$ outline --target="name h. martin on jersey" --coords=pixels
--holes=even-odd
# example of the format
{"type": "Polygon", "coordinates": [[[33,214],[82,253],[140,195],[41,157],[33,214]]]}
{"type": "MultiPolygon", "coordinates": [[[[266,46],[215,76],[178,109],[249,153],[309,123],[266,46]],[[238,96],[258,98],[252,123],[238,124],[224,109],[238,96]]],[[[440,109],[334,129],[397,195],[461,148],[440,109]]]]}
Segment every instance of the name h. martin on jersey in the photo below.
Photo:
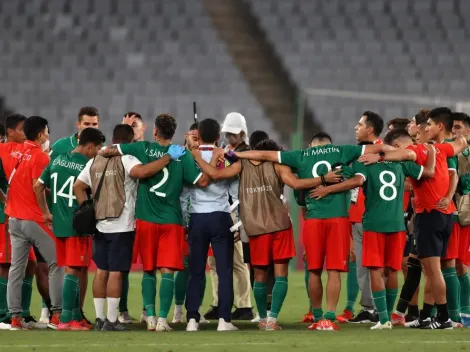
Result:
{"type": "Polygon", "coordinates": [[[340,153],[340,152],[339,148],[332,146],[328,147],[320,148],[312,148],[304,150],[304,154],[302,155],[307,156],[323,154],[336,153],[340,153]]]}

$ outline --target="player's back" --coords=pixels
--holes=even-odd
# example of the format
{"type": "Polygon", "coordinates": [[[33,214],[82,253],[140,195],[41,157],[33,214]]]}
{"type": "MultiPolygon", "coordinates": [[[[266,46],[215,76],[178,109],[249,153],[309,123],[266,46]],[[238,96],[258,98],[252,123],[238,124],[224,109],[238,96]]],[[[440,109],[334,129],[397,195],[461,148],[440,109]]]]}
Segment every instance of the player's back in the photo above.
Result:
{"type": "Polygon", "coordinates": [[[7,181],[10,179],[11,173],[15,167],[22,155],[24,148],[24,144],[22,143],[10,142],[0,144],[0,157],[2,161],[3,170],[7,181]]]}
{"type": "MultiPolygon", "coordinates": [[[[196,183],[199,178],[202,174],[197,170],[194,159],[190,153],[186,153],[180,160],[172,161],[158,173],[151,177],[139,181],[136,209],[136,218],[150,222],[160,224],[182,224],[182,216],[179,198],[182,190],[184,182],[191,183],[196,183]]],[[[145,164],[163,157],[168,151],[170,145],[163,146],[156,142],[148,142],[144,141],[127,144],[121,144],[119,147],[123,155],[128,154],[137,157],[141,162],[145,164]]]]}

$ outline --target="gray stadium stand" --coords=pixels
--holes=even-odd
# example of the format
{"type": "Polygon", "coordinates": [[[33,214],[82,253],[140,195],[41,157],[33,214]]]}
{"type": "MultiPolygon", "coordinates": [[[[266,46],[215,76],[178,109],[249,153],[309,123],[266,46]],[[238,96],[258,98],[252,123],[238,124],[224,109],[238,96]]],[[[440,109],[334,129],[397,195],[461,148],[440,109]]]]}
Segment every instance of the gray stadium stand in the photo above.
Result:
{"type": "Polygon", "coordinates": [[[99,109],[102,121],[102,129],[109,135],[113,125],[120,122],[124,113],[130,110],[140,112],[148,123],[147,138],[151,138],[154,117],[159,113],[168,112],[176,116],[179,126],[175,141],[182,143],[184,133],[192,121],[192,101],[197,101],[199,118],[211,117],[221,121],[228,112],[237,111],[246,116],[249,130],[261,129],[278,138],[271,124],[250,92],[241,74],[233,64],[223,42],[218,38],[217,33],[200,0],[170,0],[166,1],[146,0],[1,0],[0,8],[0,95],[4,95],[9,106],[26,115],[38,114],[50,119],[53,138],[73,133],[77,114],[80,106],[93,105],[99,109]]]}
{"type": "MultiPolygon", "coordinates": [[[[380,93],[391,95],[397,94],[411,96],[448,97],[452,100],[465,102],[469,101],[470,53],[470,23],[465,15],[470,13],[470,0],[319,0],[315,1],[295,0],[249,0],[252,8],[271,42],[276,48],[295,81],[304,89],[312,88],[380,93]]],[[[337,142],[354,142],[353,128],[364,110],[378,111],[386,120],[401,116],[412,116],[422,107],[433,107],[433,104],[382,101],[369,99],[308,95],[309,104],[326,130],[332,134],[337,142]]]]}

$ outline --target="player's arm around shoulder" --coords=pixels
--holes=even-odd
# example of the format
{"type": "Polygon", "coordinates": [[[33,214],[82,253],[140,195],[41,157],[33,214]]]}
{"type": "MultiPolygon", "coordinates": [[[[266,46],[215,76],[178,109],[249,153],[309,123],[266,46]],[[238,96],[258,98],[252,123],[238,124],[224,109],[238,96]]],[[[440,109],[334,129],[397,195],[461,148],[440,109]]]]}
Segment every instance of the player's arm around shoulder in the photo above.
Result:
{"type": "Polygon", "coordinates": [[[125,155],[121,157],[125,169],[131,178],[138,179],[143,179],[148,178],[156,174],[165,168],[171,161],[171,157],[166,153],[164,156],[154,161],[150,162],[146,164],[142,164],[139,159],[133,156],[129,155],[125,155]]]}
{"type": "Polygon", "coordinates": [[[439,148],[440,150],[444,149],[446,144],[450,144],[452,147],[453,151],[449,150],[450,151],[445,150],[448,156],[452,156],[457,155],[463,151],[468,145],[467,139],[463,136],[454,139],[454,141],[441,144],[439,144],[439,148]]]}
{"type": "Polygon", "coordinates": [[[88,198],[86,191],[87,189],[91,188],[92,183],[91,182],[91,176],[90,172],[94,159],[90,159],[86,165],[80,173],[75,182],[73,186],[73,191],[78,203],[81,204],[87,200],[88,198]]]}

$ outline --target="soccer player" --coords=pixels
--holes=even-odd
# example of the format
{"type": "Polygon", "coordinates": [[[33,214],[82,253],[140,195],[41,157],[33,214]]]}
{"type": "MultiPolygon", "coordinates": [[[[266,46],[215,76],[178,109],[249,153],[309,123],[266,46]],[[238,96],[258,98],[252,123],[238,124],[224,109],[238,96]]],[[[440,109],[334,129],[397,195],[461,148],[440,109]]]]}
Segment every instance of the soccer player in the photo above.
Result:
{"type": "MultiPolygon", "coordinates": [[[[336,182],[340,180],[341,176],[332,171],[325,176],[301,180],[297,178],[288,167],[270,162],[262,162],[241,160],[224,169],[218,169],[206,162],[198,151],[193,151],[196,160],[204,172],[215,180],[229,179],[240,174],[240,189],[245,190],[240,195],[240,206],[241,220],[249,238],[251,263],[255,272],[254,295],[260,317],[259,330],[280,330],[277,319],[287,292],[287,282],[288,263],[295,255],[295,247],[290,219],[281,198],[284,183],[295,189],[307,189],[320,185],[323,178],[329,182],[336,182]],[[274,261],[275,281],[271,309],[268,316],[266,303],[267,293],[268,265],[274,261]],[[262,224],[259,219],[263,219],[262,224]]],[[[255,150],[263,150],[280,151],[279,147],[273,140],[265,140],[254,146],[255,150]]]]}
{"type": "Polygon", "coordinates": [[[78,206],[77,200],[73,193],[73,186],[78,176],[90,159],[96,156],[106,138],[98,129],[87,128],[82,131],[78,146],[68,153],[60,154],[52,161],[42,174],[34,188],[44,218],[52,222],[52,227],[56,240],[57,265],[65,268],[65,275],[63,284],[62,297],[63,309],[57,329],[61,331],[76,330],[90,330],[91,326],[83,318],[80,307],[80,287],[79,283],[87,273],[87,269],[89,264],[92,250],[91,236],[79,236],[73,229],[73,215],[78,206]],[[50,189],[52,197],[52,206],[50,210],[46,201],[46,188],[50,189]]]}
{"type": "MultiPolygon", "coordinates": [[[[362,308],[356,317],[353,318],[354,298],[355,286],[352,278],[347,280],[348,286],[347,285],[348,292],[351,291],[348,295],[347,305],[342,315],[337,318],[339,322],[364,323],[374,323],[378,321],[378,316],[375,310],[371,289],[369,270],[362,265],[362,242],[363,233],[362,218],[365,210],[364,199],[364,195],[361,188],[356,188],[351,193],[351,204],[349,214],[349,220],[351,224],[353,241],[354,241],[354,254],[357,278],[357,282],[361,291],[361,298],[360,303],[362,308]]],[[[360,143],[365,143],[382,144],[383,142],[379,137],[383,130],[384,124],[383,119],[376,113],[369,111],[365,111],[362,115],[358,123],[355,128],[356,136],[356,140],[360,143]]],[[[354,273],[354,265],[351,264],[352,269],[350,274],[348,270],[348,277],[354,273]]]]}
{"type": "Polygon", "coordinates": [[[67,153],[73,150],[77,147],[79,140],[81,131],[87,128],[99,128],[99,115],[98,110],[94,107],[89,106],[85,106],[80,109],[78,115],[78,120],[76,125],[79,131],[71,136],[62,138],[56,141],[51,148],[50,155],[52,161],[56,156],[60,154],[67,153]]]}
{"type": "MultiPolygon", "coordinates": [[[[466,327],[470,327],[470,281],[468,277],[468,267],[470,263],[470,254],[469,250],[470,242],[470,224],[468,221],[468,212],[465,214],[464,198],[467,197],[470,189],[469,167],[469,150],[468,146],[463,152],[458,155],[457,169],[459,177],[459,184],[457,192],[457,198],[456,205],[459,212],[458,218],[463,224],[459,224],[460,228],[459,248],[458,257],[456,261],[456,268],[460,285],[460,307],[462,324],[466,327]],[[460,219],[463,215],[463,219],[460,219]]],[[[470,118],[467,114],[461,113],[452,113],[453,123],[453,137],[458,138],[462,136],[468,140],[470,137],[470,118]]]]}
{"type": "MultiPolygon", "coordinates": [[[[409,124],[407,126],[407,130],[410,136],[412,137],[413,141],[416,141],[417,136],[419,131],[420,132],[425,132],[426,125],[427,121],[427,115],[429,111],[428,109],[421,109],[411,120],[409,124]]],[[[420,142],[423,143],[425,142],[420,142]]]]}
{"type": "MultiPolygon", "coordinates": [[[[424,180],[418,182],[411,180],[415,194],[416,213],[415,226],[417,253],[425,270],[432,292],[432,296],[437,306],[437,319],[433,322],[430,317],[434,301],[430,302],[428,297],[426,297],[419,319],[409,327],[429,329],[452,329],[453,325],[449,317],[446,298],[446,286],[441,270],[441,258],[445,255],[452,228],[451,215],[456,208],[450,200],[446,205],[443,200],[449,191],[449,174],[446,159],[460,153],[467,145],[465,138],[460,138],[455,141],[442,144],[435,144],[437,156],[435,174],[433,178],[424,180]]],[[[400,144],[401,149],[385,154],[385,160],[394,161],[403,159],[403,155],[411,152],[412,159],[420,165],[425,165],[427,158],[427,149],[422,145],[412,145],[410,140],[397,140],[395,144],[400,144]]],[[[439,108],[428,112],[428,131],[430,137],[437,137],[436,128],[430,125],[436,124],[438,130],[443,129],[444,123],[440,121],[447,119],[448,112],[439,108]]],[[[367,161],[370,156],[361,157],[360,161],[367,161]]],[[[410,296],[415,292],[411,290],[410,296]]]]}
{"type": "MultiPolygon", "coordinates": [[[[313,196],[320,199],[332,193],[341,192],[357,186],[363,186],[365,198],[365,211],[362,223],[364,228],[362,264],[370,270],[372,293],[380,321],[370,329],[374,330],[391,329],[392,325],[390,321],[398,290],[398,277],[397,272],[401,267],[402,255],[406,240],[405,225],[403,219],[404,189],[405,177],[409,176],[416,180],[433,177],[435,169],[435,150],[431,147],[427,147],[428,157],[424,167],[409,161],[401,163],[395,162],[381,162],[366,166],[356,161],[353,166],[354,177],[342,183],[326,187],[318,187],[313,192],[313,196]],[[387,280],[384,284],[384,275],[387,280]],[[382,214],[387,214],[385,218],[382,214]]],[[[411,139],[403,129],[390,131],[385,138],[385,143],[391,145],[395,142],[394,138],[411,139]]]]}
{"type": "MultiPolygon", "coordinates": [[[[209,179],[199,171],[190,153],[186,153],[179,161],[172,162],[160,172],[153,176],[139,182],[136,206],[136,248],[143,262],[144,276],[142,282],[142,291],[144,306],[148,314],[147,325],[147,330],[166,331],[172,331],[167,322],[167,316],[172,302],[174,291],[174,271],[184,270],[183,250],[184,230],[180,203],[179,199],[184,183],[195,184],[202,187],[207,186],[209,179]],[[155,309],[156,289],[156,268],[162,272],[162,283],[160,287],[160,306],[159,317],[157,322],[155,309]]],[[[167,114],[161,114],[155,119],[154,134],[155,142],[140,142],[108,147],[99,153],[108,157],[128,154],[138,158],[142,163],[147,163],[163,157],[168,151],[177,126],[175,119],[167,114]]]]}
{"type": "Polygon", "coordinates": [[[130,125],[133,129],[134,133],[134,140],[135,142],[144,141],[145,139],[145,133],[147,126],[143,121],[143,120],[140,114],[136,112],[128,112],[124,117],[122,123],[130,125]]]}
{"type": "MultiPolygon", "coordinates": [[[[91,189],[93,196],[97,191],[101,178],[105,177],[103,184],[104,193],[100,193],[100,197],[95,206],[96,215],[98,220],[97,229],[93,241],[93,259],[98,269],[93,284],[93,294],[97,318],[95,325],[95,330],[108,331],[122,331],[127,329],[117,321],[117,315],[122,286],[122,274],[130,271],[133,251],[135,222],[134,213],[135,200],[137,195],[137,179],[148,178],[166,167],[171,159],[176,160],[184,154],[183,148],[176,146],[171,146],[168,151],[168,155],[143,166],[138,159],[129,155],[107,159],[100,156],[88,161],[74,185],[74,189],[79,205],[87,199],[87,190],[91,189]],[[108,313],[105,319],[104,307],[107,300],[108,306],[108,313]],[[106,172],[104,177],[102,172],[106,167],[106,172]]],[[[115,127],[113,133],[113,144],[122,144],[131,143],[134,138],[133,130],[129,125],[121,124],[115,127]]]]}
{"type": "Polygon", "coordinates": [[[51,220],[50,218],[45,219],[37,200],[33,188],[42,173],[49,163],[49,157],[43,150],[47,149],[49,137],[47,120],[38,116],[31,116],[24,123],[24,133],[27,139],[19,150],[21,157],[17,153],[7,156],[1,155],[3,165],[11,165],[16,161],[15,166],[6,174],[10,173],[8,197],[5,213],[9,216],[9,225],[12,249],[12,260],[8,283],[8,304],[10,313],[12,317],[11,330],[20,330],[24,328],[21,320],[22,306],[21,287],[25,274],[24,269],[26,265],[27,257],[32,245],[35,245],[49,266],[49,284],[53,315],[50,324],[58,324],[61,307],[61,291],[63,272],[56,264],[56,251],[54,237],[48,226],[51,220]]]}
{"type": "MultiPolygon", "coordinates": [[[[341,282],[340,273],[347,271],[347,259],[349,250],[350,227],[347,215],[346,192],[328,196],[324,199],[318,200],[307,198],[307,219],[304,224],[303,239],[310,274],[309,283],[309,290],[315,323],[308,328],[318,330],[335,330],[339,329],[333,322],[336,318],[335,312],[339,297],[341,282]],[[327,311],[324,316],[321,308],[323,292],[323,286],[321,280],[321,275],[325,258],[328,277],[327,311]]],[[[335,165],[348,164],[358,158],[364,153],[375,153],[387,150],[394,150],[391,146],[375,145],[354,146],[350,145],[342,146],[333,145],[329,139],[323,137],[318,147],[308,148],[304,150],[297,150],[288,152],[258,151],[240,152],[235,154],[240,158],[255,160],[276,162],[287,165],[297,170],[300,179],[322,176],[335,165]]]]}
{"type": "MultiPolygon", "coordinates": [[[[6,136],[4,133],[4,139],[5,143],[0,144],[0,156],[2,159],[2,169],[0,173],[0,179],[3,183],[1,188],[4,193],[8,185],[8,180],[16,164],[18,159],[8,157],[11,155],[20,156],[23,148],[23,143],[26,139],[23,129],[24,122],[26,117],[19,114],[13,114],[6,117],[5,122],[6,136]]],[[[8,231],[8,219],[4,213],[5,199],[1,202],[1,212],[5,218],[0,230],[5,235],[0,237],[0,322],[9,326],[11,323],[11,318],[8,312],[7,299],[7,291],[8,277],[11,261],[11,246],[10,235],[8,231]]],[[[31,249],[22,288],[22,292],[23,324],[29,327],[39,327],[30,313],[30,308],[32,293],[32,284],[36,266],[36,257],[33,249],[31,249]]]]}
{"type": "Polygon", "coordinates": [[[395,118],[393,119],[388,121],[387,124],[387,129],[386,133],[394,129],[406,129],[407,127],[411,122],[408,118],[395,118]]]}

